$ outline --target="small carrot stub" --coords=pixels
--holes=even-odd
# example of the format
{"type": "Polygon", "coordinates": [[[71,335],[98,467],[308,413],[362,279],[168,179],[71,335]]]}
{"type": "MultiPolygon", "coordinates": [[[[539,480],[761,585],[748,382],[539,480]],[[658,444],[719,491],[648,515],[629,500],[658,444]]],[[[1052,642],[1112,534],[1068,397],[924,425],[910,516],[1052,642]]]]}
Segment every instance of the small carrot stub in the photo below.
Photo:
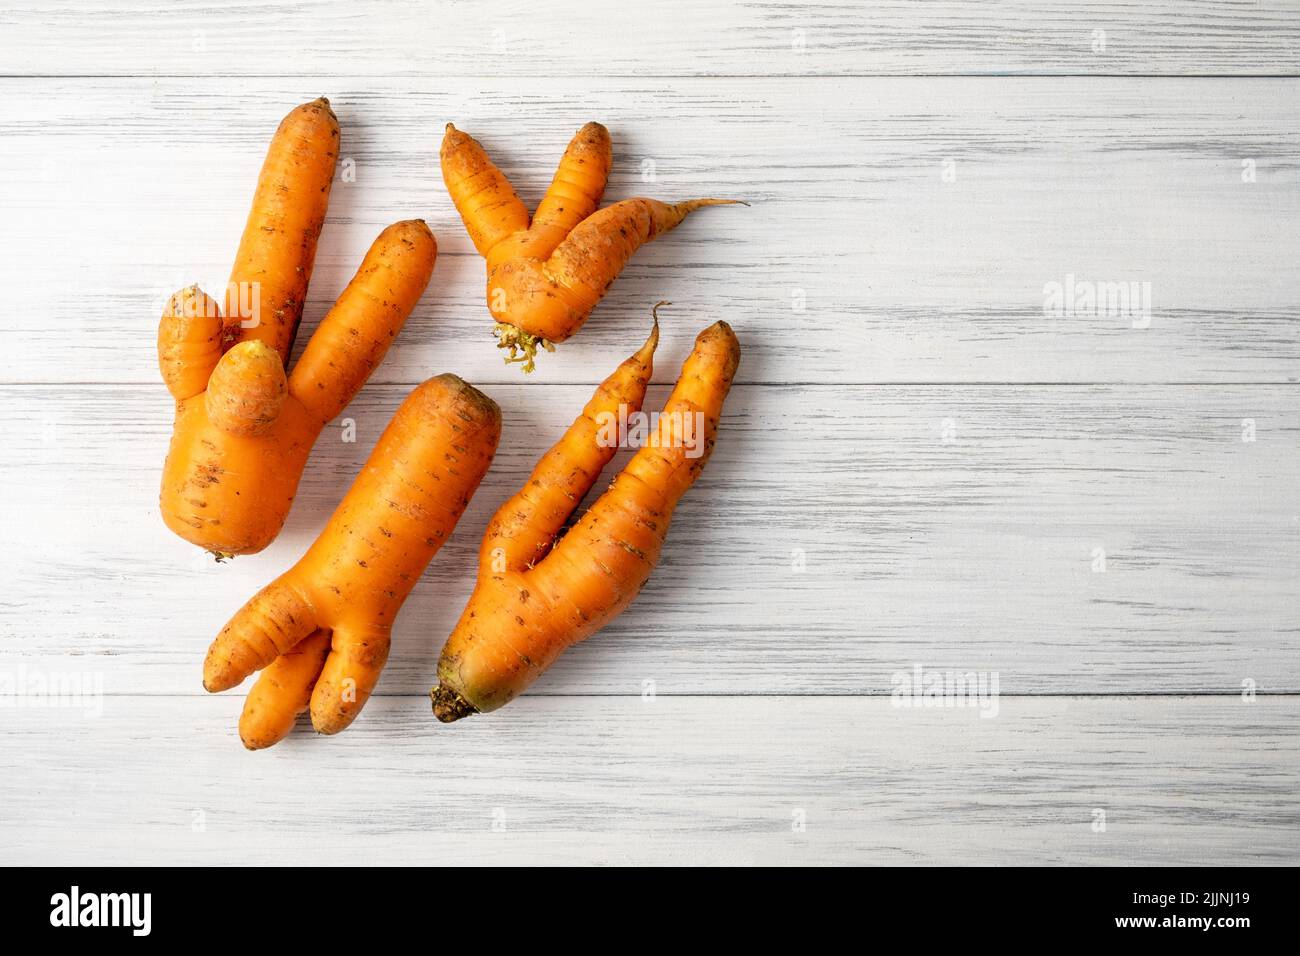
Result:
{"type": "Polygon", "coordinates": [[[443,179],[478,252],[487,260],[487,303],[494,320],[499,347],[507,350],[506,363],[517,363],[531,373],[539,349],[549,350],[575,333],[584,323],[637,248],[679,225],[691,212],[706,206],[736,204],[737,200],[699,199],[673,204],[640,198],[625,200],[599,210],[613,158],[608,131],[598,123],[588,123],[575,135],[561,160],[555,178],[531,220],[513,188],[476,140],[448,123],[441,151],[443,179]]]}
{"type": "Polygon", "coordinates": [[[233,435],[249,436],[265,434],[278,418],[287,394],[287,381],[283,365],[277,352],[260,340],[254,339],[235,345],[220,359],[209,380],[204,399],[209,420],[219,429],[233,435]]]}
{"type": "Polygon", "coordinates": [[[158,331],[158,350],[160,371],[164,382],[175,399],[181,401],[202,393],[223,353],[223,321],[219,305],[196,286],[191,286],[174,294],[165,307],[158,331]]]}
{"type": "Polygon", "coordinates": [[[661,415],[651,441],[638,450],[610,487],[562,538],[556,539],[571,514],[615,454],[617,443],[605,441],[602,423],[621,413],[639,412],[651,371],[658,325],[645,345],[608,377],[559,442],[543,456],[524,487],[495,514],[483,539],[476,587],[440,656],[437,685],[431,691],[434,714],[443,723],[498,709],[520,694],[568,647],[595,633],[629,605],[655,568],[676,504],[699,475],[712,452],[722,406],[739,363],[740,346],[729,325],[720,321],[701,332],[661,415]]]}
{"type": "Polygon", "coordinates": [[[377,682],[388,655],[391,628],[404,601],[429,562],[453,530],[492,461],[501,431],[500,411],[491,399],[453,375],[441,375],[420,385],[399,408],[330,521],[300,561],[257,594],[235,615],[211,644],[204,667],[204,687],[213,693],[234,687],[255,671],[263,670],[247,699],[240,723],[240,737],[250,750],[270,746],[289,732],[297,715],[309,709],[315,730],[330,735],[347,727],[361,710],[377,682]]]}

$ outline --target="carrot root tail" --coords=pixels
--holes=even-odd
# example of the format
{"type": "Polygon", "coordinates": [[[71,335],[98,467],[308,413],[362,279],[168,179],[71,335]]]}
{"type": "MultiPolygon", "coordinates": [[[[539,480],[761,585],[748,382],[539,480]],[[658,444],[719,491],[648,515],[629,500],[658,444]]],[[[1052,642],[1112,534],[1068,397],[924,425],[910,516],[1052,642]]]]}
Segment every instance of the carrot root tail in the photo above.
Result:
{"type": "Polygon", "coordinates": [[[434,715],[441,723],[451,723],[478,713],[477,709],[459,693],[450,688],[440,684],[434,687],[430,693],[434,715]]]}
{"type": "Polygon", "coordinates": [[[493,329],[499,341],[497,347],[509,350],[505,360],[506,364],[522,364],[522,371],[527,374],[535,371],[535,360],[539,347],[552,354],[555,350],[554,343],[525,331],[511,324],[498,322],[493,329]]]}
{"type": "Polygon", "coordinates": [[[683,202],[677,205],[684,207],[689,211],[712,206],[731,205],[737,204],[749,207],[750,203],[744,200],[732,199],[710,198],[700,198],[683,202]]]}

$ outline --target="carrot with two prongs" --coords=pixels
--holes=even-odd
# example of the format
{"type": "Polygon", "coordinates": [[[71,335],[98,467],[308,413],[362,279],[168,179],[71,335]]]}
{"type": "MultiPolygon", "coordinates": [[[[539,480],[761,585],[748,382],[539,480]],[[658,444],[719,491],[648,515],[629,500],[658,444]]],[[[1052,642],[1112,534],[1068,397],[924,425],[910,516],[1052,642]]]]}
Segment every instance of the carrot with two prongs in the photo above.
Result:
{"type": "Polygon", "coordinates": [[[402,403],[325,529],[299,562],[256,595],[229,622],[211,645],[204,667],[204,686],[213,693],[235,686],[256,670],[264,669],[246,700],[239,727],[241,739],[250,750],[275,744],[291,730],[297,715],[309,709],[315,730],[330,735],[347,727],[361,710],[377,682],[388,655],[391,629],[404,600],[454,528],[491,463],[501,432],[500,410],[490,398],[449,373],[424,382],[402,403]]]}
{"type": "Polygon", "coordinates": [[[609,488],[562,539],[556,537],[618,447],[616,421],[640,410],[651,371],[658,326],[641,350],[624,362],[602,385],[559,442],[539,462],[525,486],[494,515],[483,540],[476,588],[440,656],[437,686],[431,691],[434,713],[443,723],[499,708],[521,693],[568,647],[595,633],[629,605],[655,568],[677,502],[701,472],[712,451],[721,410],[739,361],[740,347],[728,324],[718,321],[701,333],[650,436],[609,488]]]}
{"type": "Polygon", "coordinates": [[[537,348],[549,350],[578,331],[638,247],[679,225],[692,212],[705,206],[734,204],[737,200],[699,199],[673,204],[643,198],[627,199],[599,209],[613,159],[608,131],[599,123],[589,123],[576,134],[566,150],[553,181],[532,219],[507,179],[476,140],[448,123],[440,154],[444,182],[477,250],[487,260],[487,302],[495,321],[499,346],[508,350],[507,362],[522,362],[525,373],[534,370],[537,348]]]}

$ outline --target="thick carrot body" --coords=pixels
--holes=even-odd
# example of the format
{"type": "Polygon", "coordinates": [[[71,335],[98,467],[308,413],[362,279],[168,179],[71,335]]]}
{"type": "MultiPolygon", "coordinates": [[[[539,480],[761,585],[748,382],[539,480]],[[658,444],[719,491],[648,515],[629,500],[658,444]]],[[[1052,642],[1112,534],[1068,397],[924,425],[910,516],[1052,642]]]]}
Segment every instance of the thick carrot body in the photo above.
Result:
{"type": "Polygon", "coordinates": [[[325,734],[344,729],[366,703],[387,658],[391,627],[401,606],[428,563],[449,536],[491,462],[500,434],[500,411],[490,398],[450,374],[425,381],[403,402],[324,530],[299,562],[252,598],[213,641],[204,666],[204,687],[213,692],[233,687],[254,671],[267,667],[253,693],[240,728],[246,740],[265,746],[268,737],[287,730],[300,703],[310,668],[304,661],[275,662],[319,630],[329,632],[330,651],[310,677],[310,710],[315,728],[325,734]]]}
{"type": "MultiPolygon", "coordinates": [[[[259,552],[276,537],[287,516],[307,457],[322,428],[348,404],[387,350],[428,283],[436,257],[436,241],[422,220],[391,225],[376,239],[356,276],[321,324],[287,382],[278,354],[258,339],[236,344],[215,365],[204,391],[177,402],[173,436],[163,475],[160,504],[165,523],[179,536],[218,554],[243,554],[259,552]]],[[[159,339],[191,334],[163,330],[177,321],[165,313],[159,339]]],[[[172,378],[190,388],[197,371],[173,372],[172,378]]]]}
{"type": "Polygon", "coordinates": [[[272,426],[261,434],[237,434],[226,431],[212,421],[205,406],[205,394],[177,403],[173,434],[162,477],[160,508],[165,523],[177,535],[218,555],[250,554],[264,549],[279,532],[290,509],[305,462],[320,428],[299,402],[289,398],[272,426]]]}
{"type": "Polygon", "coordinates": [[[711,453],[722,407],[739,361],[740,347],[730,327],[721,321],[702,332],[659,419],[655,439],[639,450],[604,494],[557,544],[554,536],[598,475],[598,469],[573,468],[572,463],[589,454],[596,441],[585,426],[592,405],[539,464],[528,484],[497,513],[484,540],[476,588],[442,652],[438,668],[439,685],[431,692],[435,715],[444,722],[502,707],[529,686],[567,647],[590,636],[623,611],[641,589],[657,562],[677,502],[699,475],[711,453]]]}
{"type": "Polygon", "coordinates": [[[290,111],[274,134],[262,168],[252,205],[233,266],[226,298],[227,335],[235,341],[260,340],[277,350],[287,365],[302,313],[315,256],[318,237],[323,227],[339,148],[339,126],[327,100],[323,97],[290,111]]]}

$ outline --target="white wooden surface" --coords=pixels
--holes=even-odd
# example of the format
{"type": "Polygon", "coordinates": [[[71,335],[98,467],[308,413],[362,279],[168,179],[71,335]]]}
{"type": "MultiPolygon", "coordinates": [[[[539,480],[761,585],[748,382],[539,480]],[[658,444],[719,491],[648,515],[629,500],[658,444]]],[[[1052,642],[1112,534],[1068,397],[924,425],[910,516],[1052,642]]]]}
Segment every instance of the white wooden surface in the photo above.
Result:
{"type": "Polygon", "coordinates": [[[579,3],[335,3],[116,3],[10,3],[0,33],[0,261],[5,265],[0,360],[0,678],[83,676],[104,693],[95,705],[47,709],[0,695],[0,862],[313,862],[324,848],[378,862],[1298,862],[1300,429],[1296,424],[1300,286],[1300,10],[1293,2],[663,3],[618,12],[579,3]],[[181,284],[223,284],[268,134],[287,107],[324,92],[335,106],[356,180],[336,183],[301,344],[382,224],[416,214],[430,220],[442,249],[432,286],[385,364],[351,409],[357,442],[326,429],[285,532],[266,553],[217,566],[164,531],[155,504],[171,409],[154,367],[153,332],[163,299],[181,284]],[[631,610],[499,715],[437,726],[424,699],[439,648],[472,585],[472,556],[484,523],[613,363],[641,339],[652,301],[671,298],[653,398],[662,398],[696,330],[719,316],[736,326],[746,352],[713,462],[679,510],[660,569],[631,610]],[[406,390],[447,369],[489,390],[507,415],[501,453],[471,508],[405,608],[379,695],[345,736],[319,740],[304,730],[269,753],[246,755],[234,735],[239,693],[210,698],[198,687],[202,651],[229,613],[311,541],[406,390]],[[594,117],[611,126],[617,159],[609,196],[735,194],[754,206],[707,211],[638,255],[586,328],[527,381],[499,363],[481,300],[481,268],[439,182],[435,146],[448,119],[479,135],[533,200],[574,127],[594,117]],[[999,713],[891,706],[892,676],[918,666],[998,675],[999,713]],[[1044,285],[1067,279],[1151,283],[1151,319],[1044,316],[1044,285]]]}

